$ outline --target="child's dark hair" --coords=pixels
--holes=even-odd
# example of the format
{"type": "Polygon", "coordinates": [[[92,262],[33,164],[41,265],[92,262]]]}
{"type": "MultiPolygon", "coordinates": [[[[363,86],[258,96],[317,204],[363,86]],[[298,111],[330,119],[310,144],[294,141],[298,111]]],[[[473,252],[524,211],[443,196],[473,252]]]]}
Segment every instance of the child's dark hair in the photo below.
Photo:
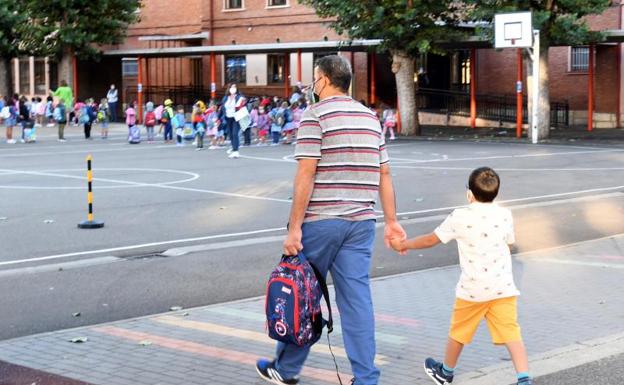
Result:
{"type": "Polygon", "coordinates": [[[486,203],[491,202],[497,197],[500,185],[500,179],[498,174],[492,169],[488,167],[481,167],[476,169],[470,174],[468,187],[477,201],[486,203]]]}

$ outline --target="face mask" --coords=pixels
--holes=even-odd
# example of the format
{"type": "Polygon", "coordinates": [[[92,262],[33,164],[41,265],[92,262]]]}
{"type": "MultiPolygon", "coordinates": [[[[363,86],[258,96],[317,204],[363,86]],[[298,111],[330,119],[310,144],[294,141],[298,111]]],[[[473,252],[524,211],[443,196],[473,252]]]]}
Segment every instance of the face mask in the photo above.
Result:
{"type": "Polygon", "coordinates": [[[231,95],[232,95],[236,94],[237,90],[237,88],[233,87],[231,87],[229,91],[231,95]]]}

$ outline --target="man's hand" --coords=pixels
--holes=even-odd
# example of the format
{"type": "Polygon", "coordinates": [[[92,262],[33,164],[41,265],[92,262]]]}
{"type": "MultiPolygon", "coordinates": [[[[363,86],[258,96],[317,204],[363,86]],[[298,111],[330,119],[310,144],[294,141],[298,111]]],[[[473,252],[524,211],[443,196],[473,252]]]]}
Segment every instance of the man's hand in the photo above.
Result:
{"type": "Polygon", "coordinates": [[[283,245],[283,251],[284,255],[290,256],[294,256],[298,254],[303,248],[301,241],[302,237],[302,233],[301,228],[290,228],[286,239],[283,245]]]}
{"type": "MultiPolygon", "coordinates": [[[[385,226],[384,235],[384,240],[386,247],[390,248],[392,247],[391,242],[392,240],[396,240],[400,242],[406,239],[407,235],[401,225],[396,221],[386,222],[385,226]]],[[[407,252],[402,250],[401,254],[405,254],[407,252]]]]}

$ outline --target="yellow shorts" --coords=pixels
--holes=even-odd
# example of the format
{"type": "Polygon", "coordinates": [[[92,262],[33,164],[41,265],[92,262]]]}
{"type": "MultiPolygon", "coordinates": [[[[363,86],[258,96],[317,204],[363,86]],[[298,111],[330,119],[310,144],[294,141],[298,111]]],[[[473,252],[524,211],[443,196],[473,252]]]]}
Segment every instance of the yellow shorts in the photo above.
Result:
{"type": "Polygon", "coordinates": [[[451,322],[450,333],[450,338],[462,344],[467,344],[471,342],[473,337],[476,332],[481,321],[485,318],[489,330],[494,344],[502,344],[510,342],[522,341],[520,326],[517,321],[517,297],[508,297],[485,302],[471,302],[456,298],[451,322]]]}

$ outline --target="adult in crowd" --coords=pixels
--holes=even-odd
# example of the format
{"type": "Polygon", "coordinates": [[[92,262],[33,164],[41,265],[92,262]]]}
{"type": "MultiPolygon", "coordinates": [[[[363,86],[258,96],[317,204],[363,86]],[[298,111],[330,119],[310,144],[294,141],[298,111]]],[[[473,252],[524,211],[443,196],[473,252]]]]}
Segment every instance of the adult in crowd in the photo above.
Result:
{"type": "Polygon", "coordinates": [[[110,89],[108,90],[106,98],[107,98],[110,114],[110,118],[111,122],[116,122],[117,120],[118,97],[118,91],[113,83],[112,85],[111,83],[110,89]]]}

